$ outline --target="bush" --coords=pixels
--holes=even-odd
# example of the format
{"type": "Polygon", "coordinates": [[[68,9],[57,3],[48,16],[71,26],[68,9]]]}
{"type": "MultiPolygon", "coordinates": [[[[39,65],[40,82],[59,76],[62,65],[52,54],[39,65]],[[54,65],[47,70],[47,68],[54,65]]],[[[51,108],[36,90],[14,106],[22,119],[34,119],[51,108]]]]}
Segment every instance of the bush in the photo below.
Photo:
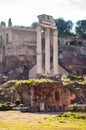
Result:
{"type": "Polygon", "coordinates": [[[78,118],[82,119],[86,119],[86,113],[80,113],[79,115],[78,113],[78,118]]]}
{"type": "Polygon", "coordinates": [[[11,104],[11,102],[6,102],[5,104],[6,106],[10,106],[11,104]]]}
{"type": "Polygon", "coordinates": [[[9,107],[4,104],[3,104],[1,105],[0,106],[0,111],[5,111],[11,109],[9,107]]]}
{"type": "Polygon", "coordinates": [[[19,101],[21,100],[16,100],[15,103],[17,107],[21,102],[19,101]]]}
{"type": "Polygon", "coordinates": [[[73,112],[65,112],[65,113],[60,116],[63,117],[67,117],[72,118],[70,117],[77,119],[86,119],[86,113],[82,112],[75,112],[77,113],[73,112]]]}
{"type": "Polygon", "coordinates": [[[78,80],[76,81],[80,80],[84,80],[85,79],[81,76],[77,76],[72,74],[68,74],[68,78],[71,80],[78,80]]]}
{"type": "Polygon", "coordinates": [[[61,116],[64,117],[71,117],[72,115],[72,113],[70,112],[66,112],[61,116]]]}
{"type": "Polygon", "coordinates": [[[15,106],[9,102],[4,103],[6,104],[0,104],[0,111],[5,111],[10,110],[15,106]]]}

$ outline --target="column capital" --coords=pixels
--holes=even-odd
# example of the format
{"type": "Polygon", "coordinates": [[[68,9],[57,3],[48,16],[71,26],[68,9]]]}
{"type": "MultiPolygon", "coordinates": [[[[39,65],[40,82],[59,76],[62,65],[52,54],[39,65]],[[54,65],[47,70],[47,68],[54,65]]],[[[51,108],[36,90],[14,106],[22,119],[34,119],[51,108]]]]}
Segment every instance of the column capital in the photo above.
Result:
{"type": "Polygon", "coordinates": [[[45,30],[49,31],[50,29],[48,26],[45,30]]]}
{"type": "Polygon", "coordinates": [[[36,28],[36,31],[41,30],[41,26],[39,24],[36,28]]]}

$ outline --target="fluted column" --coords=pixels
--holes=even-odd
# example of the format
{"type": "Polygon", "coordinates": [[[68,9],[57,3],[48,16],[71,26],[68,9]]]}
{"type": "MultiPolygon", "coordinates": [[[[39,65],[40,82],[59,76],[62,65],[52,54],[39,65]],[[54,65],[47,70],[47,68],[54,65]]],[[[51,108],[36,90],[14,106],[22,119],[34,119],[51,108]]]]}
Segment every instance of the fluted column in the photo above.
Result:
{"type": "Polygon", "coordinates": [[[41,26],[37,26],[36,31],[37,29],[37,74],[42,74],[42,49],[41,36],[41,26]]]}
{"type": "Polygon", "coordinates": [[[46,28],[45,33],[45,72],[46,74],[50,74],[50,29],[48,28],[46,28]]]}
{"type": "Polygon", "coordinates": [[[56,28],[53,32],[53,72],[54,74],[58,74],[58,33],[56,28]]]}

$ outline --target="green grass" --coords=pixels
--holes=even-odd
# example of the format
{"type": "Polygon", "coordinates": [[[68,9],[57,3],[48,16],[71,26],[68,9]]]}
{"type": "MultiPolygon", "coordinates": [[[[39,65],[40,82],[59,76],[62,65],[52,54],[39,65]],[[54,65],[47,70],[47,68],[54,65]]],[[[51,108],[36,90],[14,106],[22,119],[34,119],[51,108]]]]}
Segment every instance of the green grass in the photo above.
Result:
{"type": "Polygon", "coordinates": [[[54,114],[43,114],[27,113],[22,113],[14,111],[9,111],[7,112],[0,112],[0,130],[86,130],[86,117],[84,120],[81,115],[80,119],[79,117],[78,119],[78,115],[84,114],[83,115],[86,113],[73,113],[69,114],[65,114],[69,116],[65,117],[66,116],[64,115],[60,117],[58,117],[56,113],[56,115],[54,114]],[[49,116],[46,116],[47,115],[49,116]]]}

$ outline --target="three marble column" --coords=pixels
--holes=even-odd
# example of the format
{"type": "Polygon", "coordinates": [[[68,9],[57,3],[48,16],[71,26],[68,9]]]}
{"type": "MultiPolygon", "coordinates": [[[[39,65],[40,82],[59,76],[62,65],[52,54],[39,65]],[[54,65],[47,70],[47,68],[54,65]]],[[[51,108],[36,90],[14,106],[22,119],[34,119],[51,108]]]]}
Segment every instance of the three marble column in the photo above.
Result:
{"type": "MultiPolygon", "coordinates": [[[[58,74],[58,33],[57,29],[47,28],[49,27],[45,28],[45,72],[43,73],[50,74],[51,74],[50,69],[50,29],[54,30],[53,31],[53,73],[54,75],[58,74]]],[[[39,24],[37,27],[37,74],[42,74],[42,63],[43,65],[42,60],[42,46],[41,31],[42,29],[40,28],[42,28],[39,24]]]]}

